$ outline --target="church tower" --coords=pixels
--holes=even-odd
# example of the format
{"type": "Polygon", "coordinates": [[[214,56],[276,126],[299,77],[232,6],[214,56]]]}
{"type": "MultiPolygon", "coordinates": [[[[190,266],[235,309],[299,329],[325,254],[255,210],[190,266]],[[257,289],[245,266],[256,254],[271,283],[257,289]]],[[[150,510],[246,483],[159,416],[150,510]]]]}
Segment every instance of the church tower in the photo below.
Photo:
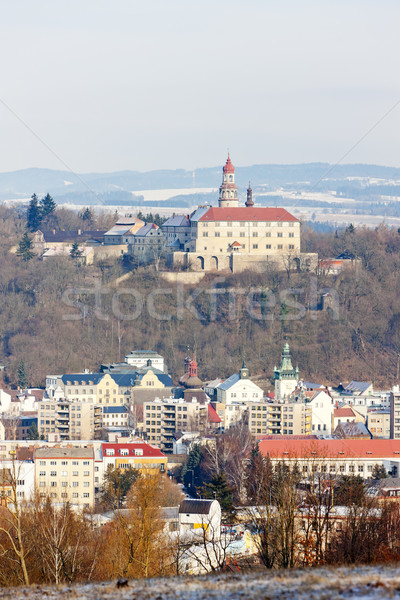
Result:
{"type": "Polygon", "coordinates": [[[250,208],[254,206],[254,203],[252,195],[252,189],[249,181],[249,186],[247,190],[247,199],[245,203],[245,206],[250,208]]]}
{"type": "Polygon", "coordinates": [[[235,169],[231,162],[230,156],[228,152],[228,157],[225,165],[223,168],[223,180],[219,190],[219,207],[238,207],[238,191],[237,186],[235,183],[235,169]]]}
{"type": "Polygon", "coordinates": [[[287,399],[292,392],[296,389],[299,378],[299,367],[293,368],[290,352],[289,344],[285,342],[283,349],[280,368],[274,367],[275,393],[275,400],[280,401],[287,399]]]}

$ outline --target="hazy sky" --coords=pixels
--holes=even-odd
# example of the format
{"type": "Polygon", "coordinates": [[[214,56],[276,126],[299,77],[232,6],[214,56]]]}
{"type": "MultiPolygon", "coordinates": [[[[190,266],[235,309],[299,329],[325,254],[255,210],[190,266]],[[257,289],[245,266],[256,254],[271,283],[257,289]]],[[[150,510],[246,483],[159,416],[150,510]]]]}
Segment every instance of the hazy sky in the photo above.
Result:
{"type": "MultiPolygon", "coordinates": [[[[79,172],[204,167],[223,163],[228,146],[236,165],[322,161],[337,162],[400,98],[400,0],[11,0],[0,0],[0,121],[1,127],[0,172],[31,167],[64,168],[61,162],[5,107],[4,102],[72,169],[79,172]]],[[[400,166],[400,104],[351,152],[344,162],[366,162],[400,166]]]]}

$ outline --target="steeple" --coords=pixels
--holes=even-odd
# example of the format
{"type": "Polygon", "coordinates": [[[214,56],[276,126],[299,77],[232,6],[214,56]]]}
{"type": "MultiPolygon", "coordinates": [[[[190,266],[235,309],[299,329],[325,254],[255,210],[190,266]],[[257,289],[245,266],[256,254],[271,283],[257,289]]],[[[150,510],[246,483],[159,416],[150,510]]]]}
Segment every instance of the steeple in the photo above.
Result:
{"type": "Polygon", "coordinates": [[[284,345],[281,357],[281,363],[280,368],[274,368],[275,392],[275,397],[278,401],[286,398],[293,392],[297,385],[299,378],[299,367],[293,368],[290,352],[289,344],[286,342],[284,345]]]}
{"type": "Polygon", "coordinates": [[[252,207],[254,206],[254,202],[252,196],[252,189],[249,181],[249,186],[247,190],[247,199],[245,203],[246,207],[252,207]]]}
{"type": "Polygon", "coordinates": [[[229,153],[225,166],[223,168],[223,178],[222,183],[219,190],[219,207],[238,207],[238,191],[237,186],[235,183],[235,169],[231,161],[229,153]]]}
{"type": "Polygon", "coordinates": [[[240,379],[248,378],[249,376],[249,370],[246,366],[245,360],[243,360],[242,368],[241,368],[239,373],[240,379]]]}

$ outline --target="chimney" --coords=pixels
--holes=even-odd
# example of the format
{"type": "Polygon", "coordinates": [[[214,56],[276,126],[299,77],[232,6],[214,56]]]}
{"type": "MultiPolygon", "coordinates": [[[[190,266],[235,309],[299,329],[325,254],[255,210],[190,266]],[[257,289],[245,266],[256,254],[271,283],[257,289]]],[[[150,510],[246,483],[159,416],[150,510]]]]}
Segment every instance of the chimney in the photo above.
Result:
{"type": "Polygon", "coordinates": [[[80,236],[82,232],[81,229],[78,229],[78,236],[80,236]]]}
{"type": "Polygon", "coordinates": [[[56,231],[54,228],[52,231],[53,235],[55,235],[56,231]]]}

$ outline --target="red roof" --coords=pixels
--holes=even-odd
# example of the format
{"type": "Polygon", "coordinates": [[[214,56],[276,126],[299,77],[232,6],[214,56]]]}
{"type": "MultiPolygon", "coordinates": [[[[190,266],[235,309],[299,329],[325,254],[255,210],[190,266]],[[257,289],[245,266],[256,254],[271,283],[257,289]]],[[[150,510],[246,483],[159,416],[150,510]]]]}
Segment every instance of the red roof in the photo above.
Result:
{"type": "Polygon", "coordinates": [[[211,405],[212,404],[208,404],[208,422],[211,423],[221,423],[221,419],[218,415],[216,411],[211,405]]]}
{"type": "Polygon", "coordinates": [[[226,172],[233,173],[234,173],[235,169],[231,162],[231,160],[229,154],[225,165],[223,168],[223,172],[228,173],[226,172]]]}
{"type": "Polygon", "coordinates": [[[241,247],[241,244],[237,241],[236,241],[232,243],[231,246],[232,247],[241,247]]]}
{"type": "Polygon", "coordinates": [[[341,440],[331,439],[319,440],[321,439],[299,440],[286,439],[284,440],[263,440],[259,442],[259,448],[261,453],[265,456],[269,455],[272,458],[292,458],[333,457],[342,458],[347,457],[372,459],[383,458],[393,458],[400,459],[400,440],[378,439],[351,439],[341,440]]]}
{"type": "Polygon", "coordinates": [[[198,221],[255,221],[298,222],[298,219],[282,208],[258,207],[211,207],[198,221]]]}
{"type": "Polygon", "coordinates": [[[355,415],[353,410],[349,407],[343,407],[341,408],[335,408],[333,414],[334,418],[349,417],[354,417],[355,415]]]}
{"type": "Polygon", "coordinates": [[[103,456],[107,456],[106,451],[109,450],[114,450],[114,456],[135,456],[135,450],[143,450],[142,458],[150,457],[154,457],[165,458],[165,455],[158,449],[145,442],[139,443],[119,443],[115,444],[111,443],[102,443],[102,452],[103,456]],[[128,450],[129,454],[122,455],[120,451],[123,450],[128,450]]]}

